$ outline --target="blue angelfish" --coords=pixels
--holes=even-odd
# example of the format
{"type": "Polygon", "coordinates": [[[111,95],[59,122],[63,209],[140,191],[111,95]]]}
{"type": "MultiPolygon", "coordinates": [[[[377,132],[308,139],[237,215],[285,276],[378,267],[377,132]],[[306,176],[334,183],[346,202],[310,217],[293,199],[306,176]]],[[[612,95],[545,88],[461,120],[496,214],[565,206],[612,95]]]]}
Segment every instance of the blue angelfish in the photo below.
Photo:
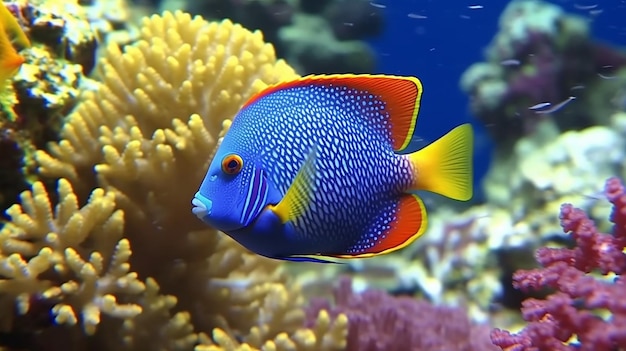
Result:
{"type": "Polygon", "coordinates": [[[436,141],[416,152],[403,154],[413,136],[422,92],[421,82],[415,77],[346,74],[342,75],[314,75],[269,87],[251,98],[239,111],[219,146],[202,183],[192,202],[194,214],[209,225],[227,234],[251,251],[272,258],[296,261],[332,262],[332,258],[361,258],[392,252],[408,245],[423,234],[427,226],[426,208],[414,191],[425,190],[458,200],[469,200],[472,196],[472,128],[468,123],[457,127],[436,141]]]}

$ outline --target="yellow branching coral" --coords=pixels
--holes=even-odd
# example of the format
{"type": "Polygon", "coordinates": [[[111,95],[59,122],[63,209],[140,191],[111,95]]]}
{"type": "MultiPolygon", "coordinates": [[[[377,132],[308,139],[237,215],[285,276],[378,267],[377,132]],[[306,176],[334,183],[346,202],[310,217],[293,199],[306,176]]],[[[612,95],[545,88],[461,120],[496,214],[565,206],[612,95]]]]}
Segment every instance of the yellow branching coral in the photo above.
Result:
{"type": "Polygon", "coordinates": [[[6,211],[11,219],[0,231],[0,293],[14,296],[17,300],[19,314],[28,313],[32,296],[40,293],[42,298],[57,301],[51,310],[58,324],[76,325],[79,319],[87,334],[93,334],[100,320],[101,313],[120,318],[134,317],[142,311],[136,304],[117,304],[117,294],[135,294],[144,290],[144,285],[130,269],[128,262],[131,252],[128,240],[121,237],[124,220],[122,212],[115,209],[114,194],[97,188],[92,192],[87,205],[79,208],[77,199],[69,182],[62,178],[58,183],[59,204],[53,209],[49,197],[41,182],[35,182],[32,190],[21,193],[21,205],[14,205],[6,211]]]}
{"type": "Polygon", "coordinates": [[[167,164],[141,162],[154,156],[168,162],[174,155],[193,162],[193,167],[183,167],[182,171],[202,169],[200,162],[206,162],[206,155],[220,130],[223,120],[231,118],[246,99],[269,84],[296,77],[295,72],[282,60],[276,61],[273,46],[264,43],[260,32],[252,33],[228,20],[218,23],[208,23],[200,17],[192,17],[181,12],[171,13],[167,12],[162,16],[154,16],[144,19],[140,39],[135,45],[127,46],[123,55],[117,45],[109,45],[99,70],[103,84],[95,91],[85,93],[84,101],[69,118],[63,132],[64,140],[50,148],[51,157],[42,151],[38,155],[42,172],[55,176],[64,176],[73,181],[85,180],[95,164],[105,179],[120,175],[126,180],[135,179],[153,170],[168,170],[167,164]],[[134,168],[125,167],[132,159],[135,164],[134,168]]]}
{"type": "Polygon", "coordinates": [[[191,350],[198,341],[198,336],[194,331],[194,327],[191,323],[191,314],[186,311],[172,313],[179,299],[172,295],[161,295],[158,285],[154,279],[148,278],[145,283],[146,288],[144,292],[136,301],[142,309],[142,313],[135,317],[126,319],[123,324],[121,330],[106,330],[111,334],[112,341],[107,349],[146,350],[191,350]]]}
{"type": "Polygon", "coordinates": [[[327,311],[321,310],[312,329],[303,328],[296,331],[291,337],[285,333],[278,334],[275,338],[265,341],[254,332],[241,343],[235,340],[221,329],[214,329],[212,340],[203,335],[200,336],[201,344],[195,348],[195,351],[252,351],[256,350],[269,351],[287,351],[291,350],[308,351],[317,351],[322,350],[326,351],[343,350],[346,345],[348,319],[345,315],[341,314],[336,320],[332,321],[327,311]]]}
{"type": "Polygon", "coordinates": [[[80,324],[103,349],[152,350],[190,350],[196,347],[219,347],[230,351],[229,340],[265,350],[336,350],[344,344],[348,321],[321,316],[318,325],[311,329],[303,328],[302,296],[299,287],[292,284],[278,262],[250,253],[224,235],[207,228],[190,213],[190,200],[205,173],[218,139],[245,100],[269,84],[296,77],[295,72],[284,62],[276,59],[272,46],[265,43],[260,32],[251,32],[227,20],[220,23],[211,23],[181,12],[162,14],[143,20],[140,40],[120,50],[117,46],[109,46],[98,69],[101,81],[95,89],[85,92],[79,105],[67,118],[62,131],[63,140],[37,152],[40,171],[45,175],[59,178],[59,203],[54,211],[41,185],[37,185],[9,213],[11,220],[2,231],[0,245],[5,271],[0,271],[0,304],[6,295],[14,296],[23,312],[28,306],[28,297],[59,298],[54,308],[58,323],[80,324]],[[59,272],[54,278],[43,277],[43,270],[59,272]]]}

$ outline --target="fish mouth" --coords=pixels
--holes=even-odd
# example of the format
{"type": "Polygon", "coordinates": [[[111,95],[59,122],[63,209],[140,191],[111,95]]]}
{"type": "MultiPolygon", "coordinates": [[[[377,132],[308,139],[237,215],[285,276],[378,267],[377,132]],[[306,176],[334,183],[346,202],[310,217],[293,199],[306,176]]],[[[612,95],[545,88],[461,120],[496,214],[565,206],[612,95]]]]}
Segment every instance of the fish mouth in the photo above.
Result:
{"type": "Polygon", "coordinates": [[[212,201],[207,198],[198,192],[194,196],[192,203],[193,207],[192,209],[192,213],[202,220],[206,222],[207,218],[211,213],[212,205],[212,201]]]}

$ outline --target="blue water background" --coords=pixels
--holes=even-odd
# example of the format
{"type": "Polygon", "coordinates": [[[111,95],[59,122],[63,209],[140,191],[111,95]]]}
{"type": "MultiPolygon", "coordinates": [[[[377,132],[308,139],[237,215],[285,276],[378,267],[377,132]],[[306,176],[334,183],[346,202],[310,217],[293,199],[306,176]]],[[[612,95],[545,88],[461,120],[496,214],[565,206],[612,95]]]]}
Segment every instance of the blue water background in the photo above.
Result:
{"type": "MultiPolygon", "coordinates": [[[[383,7],[387,22],[385,33],[370,41],[378,55],[378,73],[419,76],[425,89],[415,134],[424,140],[416,140],[414,144],[416,148],[436,139],[458,124],[469,122],[474,125],[476,134],[475,157],[475,200],[481,200],[480,181],[487,171],[493,146],[481,124],[470,115],[468,97],[459,89],[459,79],[464,70],[472,64],[484,60],[483,52],[498,30],[498,19],[508,2],[500,0],[483,1],[405,0],[379,0],[370,2],[374,6],[383,7]],[[418,19],[409,17],[409,13],[427,17],[418,19]],[[482,5],[481,9],[469,9],[473,5],[482,5]]],[[[599,40],[624,47],[626,46],[626,0],[600,0],[595,2],[585,1],[551,1],[569,12],[588,16],[588,11],[576,9],[575,5],[587,5],[598,4],[598,9],[604,9],[602,13],[594,17],[591,27],[593,36],[599,40]]]]}

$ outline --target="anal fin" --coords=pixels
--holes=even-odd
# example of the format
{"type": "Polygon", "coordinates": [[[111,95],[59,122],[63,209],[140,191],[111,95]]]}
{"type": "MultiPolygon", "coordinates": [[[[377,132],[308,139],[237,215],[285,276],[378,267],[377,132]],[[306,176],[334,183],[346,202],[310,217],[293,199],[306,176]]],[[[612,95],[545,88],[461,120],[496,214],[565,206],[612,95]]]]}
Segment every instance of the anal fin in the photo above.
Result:
{"type": "Polygon", "coordinates": [[[427,225],[427,218],[426,209],[421,199],[416,194],[405,194],[398,199],[390,203],[382,208],[378,218],[370,228],[368,232],[364,233],[358,242],[344,254],[332,255],[332,257],[341,258],[364,258],[389,253],[398,250],[407,246],[421,236],[425,232],[427,225]],[[385,215],[391,211],[394,217],[390,223],[385,215]]]}
{"type": "Polygon", "coordinates": [[[333,260],[325,256],[321,255],[291,255],[293,256],[277,257],[272,258],[293,262],[307,262],[314,263],[335,264],[343,264],[342,262],[333,260]]]}

